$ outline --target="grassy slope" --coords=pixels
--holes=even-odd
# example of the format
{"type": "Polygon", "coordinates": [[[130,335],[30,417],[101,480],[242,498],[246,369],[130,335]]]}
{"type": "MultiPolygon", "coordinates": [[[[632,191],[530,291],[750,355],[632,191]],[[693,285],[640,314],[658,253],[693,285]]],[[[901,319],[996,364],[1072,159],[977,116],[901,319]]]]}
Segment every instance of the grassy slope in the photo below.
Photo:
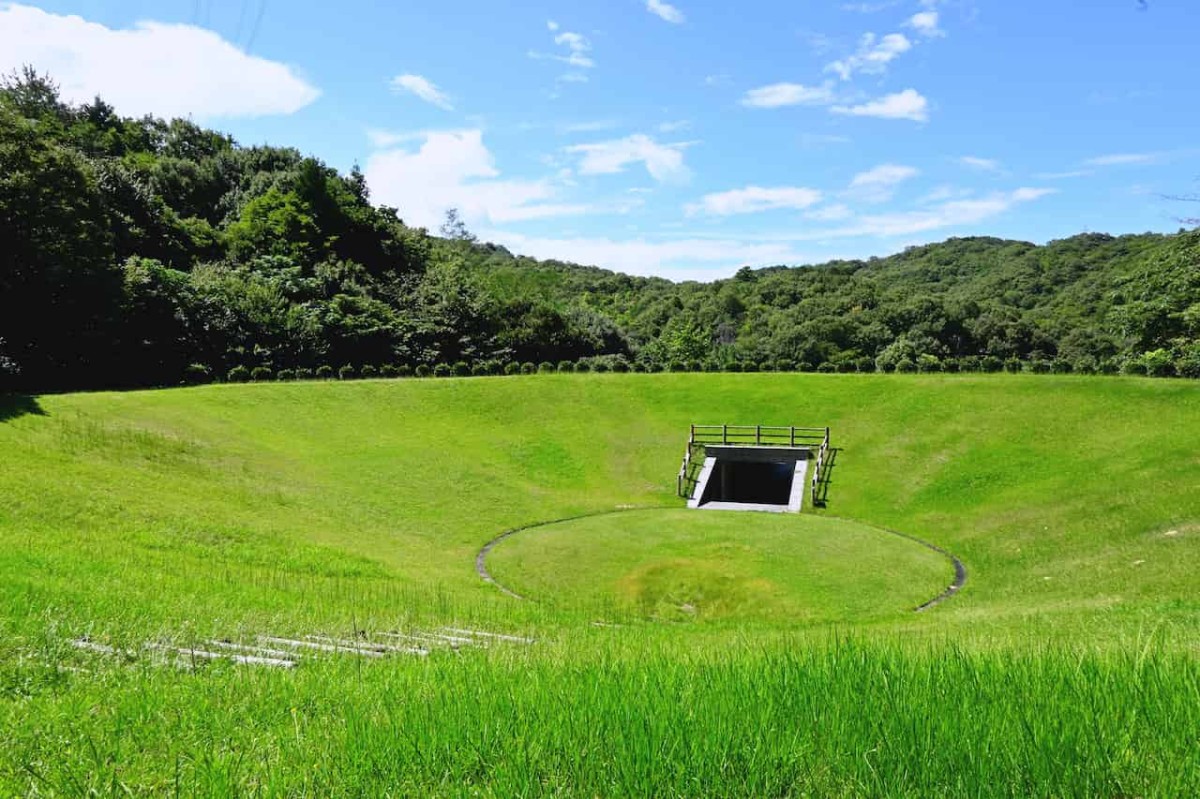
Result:
{"type": "Polygon", "coordinates": [[[1194,746],[1200,679],[1190,642],[1200,627],[1195,581],[1200,551],[1200,386],[1187,382],[1010,376],[835,376],[759,375],[614,375],[256,386],[42,397],[39,411],[0,421],[0,725],[9,733],[0,774],[9,791],[165,790],[175,775],[198,793],[381,792],[385,785],[452,793],[468,782],[492,791],[693,794],[721,779],[731,793],[793,792],[922,794],[987,785],[999,793],[1184,795],[1200,768],[1194,746]],[[517,604],[478,582],[471,561],[481,543],[509,527],[627,504],[677,506],[672,483],[688,422],[831,424],[838,448],[827,513],[915,534],[958,553],[972,571],[966,591],[932,613],[835,628],[869,642],[785,658],[776,643],[791,623],[784,612],[728,629],[720,624],[642,625],[621,631],[580,629],[581,617],[553,606],[517,604]],[[74,675],[53,668],[67,638],[85,632],[132,642],[154,636],[395,626],[453,619],[542,630],[548,639],[529,653],[377,666],[330,661],[288,676],[220,669],[187,678],[154,669],[74,675]],[[915,634],[934,649],[897,653],[894,641],[915,634]],[[751,724],[739,715],[769,699],[751,724]],[[1080,661],[1065,649],[1102,649],[1080,661]],[[863,717],[861,706],[891,708],[863,717]]]}

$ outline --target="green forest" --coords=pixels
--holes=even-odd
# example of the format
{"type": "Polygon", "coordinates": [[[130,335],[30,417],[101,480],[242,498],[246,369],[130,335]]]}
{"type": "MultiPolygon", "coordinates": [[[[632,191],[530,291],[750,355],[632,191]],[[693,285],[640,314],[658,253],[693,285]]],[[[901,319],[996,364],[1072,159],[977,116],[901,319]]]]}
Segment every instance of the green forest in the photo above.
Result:
{"type": "Polygon", "coordinates": [[[1004,371],[1117,373],[1200,378],[1200,230],[1115,237],[1092,233],[1040,245],[990,238],[960,238],[863,261],[739,270],[731,279],[703,283],[634,277],[592,267],[520,257],[474,238],[451,208],[438,235],[404,224],[402,209],[373,206],[363,174],[356,168],[346,175],[291,148],[239,145],[231,137],[182,119],[126,118],[100,99],[80,106],[64,103],[52,79],[27,69],[0,83],[0,390],[33,391],[170,385],[218,381],[569,371],[1004,371]]]}

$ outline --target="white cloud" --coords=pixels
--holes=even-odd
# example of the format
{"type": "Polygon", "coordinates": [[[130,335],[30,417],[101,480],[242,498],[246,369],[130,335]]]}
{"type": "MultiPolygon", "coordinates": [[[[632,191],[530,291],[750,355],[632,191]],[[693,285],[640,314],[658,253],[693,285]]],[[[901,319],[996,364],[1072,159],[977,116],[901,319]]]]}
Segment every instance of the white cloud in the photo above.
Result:
{"type": "Polygon", "coordinates": [[[315,101],[321,93],[288,65],[247,54],[212,31],[189,25],[141,21],[126,29],[115,29],[74,16],[57,15],[24,5],[0,4],[0,73],[30,64],[60,83],[62,99],[74,103],[87,102],[99,95],[125,115],[192,116],[203,119],[291,114],[315,101]]]}
{"type": "Polygon", "coordinates": [[[545,53],[530,50],[527,55],[534,59],[547,59],[562,62],[579,69],[586,69],[594,67],[595,63],[589,54],[591,50],[591,43],[586,37],[579,33],[568,31],[561,31],[561,26],[556,22],[550,21],[546,24],[550,32],[555,34],[553,38],[554,43],[564,50],[560,53],[545,53]]]}
{"type": "Polygon", "coordinates": [[[583,156],[578,169],[580,173],[586,175],[613,174],[622,172],[630,164],[642,163],[653,178],[660,182],[685,180],[691,175],[683,161],[683,153],[686,143],[662,144],[644,134],[635,134],[625,138],[589,144],[578,145],[567,148],[566,152],[583,156]]]}
{"type": "Polygon", "coordinates": [[[662,0],[647,0],[646,5],[646,9],[651,13],[672,24],[682,24],[685,20],[684,14],[676,7],[662,0]]]}
{"type": "Polygon", "coordinates": [[[939,15],[937,11],[927,10],[913,15],[904,25],[911,28],[919,35],[928,38],[932,38],[944,36],[945,34],[939,27],[939,15]]]}
{"type": "Polygon", "coordinates": [[[657,130],[662,133],[672,133],[686,130],[692,126],[690,120],[673,120],[663,122],[657,125],[657,130]]]}
{"type": "Polygon", "coordinates": [[[731,82],[731,77],[727,74],[722,73],[720,74],[711,74],[706,76],[702,82],[705,87],[711,87],[728,86],[731,82]]]}
{"type": "Polygon", "coordinates": [[[590,210],[587,206],[555,202],[558,188],[548,180],[501,180],[492,155],[484,144],[481,130],[425,131],[419,150],[389,149],[373,153],[367,161],[365,172],[374,200],[398,208],[402,218],[410,224],[432,228],[439,224],[446,209],[456,207],[471,224],[489,223],[496,224],[585,213],[590,210]]]}
{"type": "Polygon", "coordinates": [[[583,133],[610,130],[618,126],[619,123],[615,120],[607,119],[599,119],[580,122],[568,123],[559,124],[556,129],[559,133],[566,134],[583,133]]]}
{"type": "Polygon", "coordinates": [[[972,190],[953,186],[948,184],[943,184],[938,186],[917,200],[918,204],[924,205],[944,202],[948,200],[966,198],[973,194],[972,190]]]}
{"type": "Polygon", "coordinates": [[[1048,180],[1065,179],[1090,176],[1095,173],[1091,170],[1067,170],[1069,171],[1051,172],[1047,172],[1039,173],[1034,176],[1039,179],[1048,180]]]}
{"type": "Polygon", "coordinates": [[[853,216],[852,210],[845,204],[833,204],[804,213],[805,218],[816,221],[841,221],[849,218],[853,216]]]}
{"type": "Polygon", "coordinates": [[[771,210],[786,209],[806,209],[820,202],[822,198],[821,192],[814,189],[802,187],[774,187],[746,186],[748,187],[723,192],[706,194],[698,203],[687,205],[686,210],[689,215],[701,213],[719,216],[753,213],[771,210]]]}
{"type": "Polygon", "coordinates": [[[906,119],[921,122],[928,121],[928,100],[913,89],[906,89],[900,92],[888,95],[854,106],[834,106],[831,110],[837,114],[888,119],[906,119]]]}
{"type": "Polygon", "coordinates": [[[819,105],[831,103],[834,99],[831,89],[828,85],[815,87],[792,83],[777,83],[748,90],[741,100],[742,105],[754,108],[771,108],[800,105],[819,105]]]}
{"type": "Polygon", "coordinates": [[[957,159],[958,163],[968,167],[982,171],[991,172],[998,172],[1003,171],[998,160],[974,156],[962,156],[957,159]]]}
{"type": "Polygon", "coordinates": [[[717,239],[694,237],[669,240],[652,240],[643,237],[623,240],[601,237],[547,238],[531,237],[513,233],[488,231],[486,237],[518,253],[538,258],[552,258],[599,266],[629,274],[666,276],[675,279],[695,279],[710,280],[731,274],[742,265],[761,266],[802,263],[806,260],[786,242],[749,242],[736,239],[717,239]]]}
{"type": "Polygon", "coordinates": [[[1117,154],[1110,154],[1089,159],[1083,163],[1089,166],[1141,165],[1156,163],[1161,157],[1161,153],[1119,153],[1117,154]]]}
{"type": "Polygon", "coordinates": [[[420,75],[412,74],[402,74],[394,77],[390,82],[391,89],[398,93],[409,93],[429,103],[445,110],[453,110],[453,106],[447,95],[428,79],[420,75]]]}
{"type": "Polygon", "coordinates": [[[906,236],[951,227],[977,224],[989,218],[1003,213],[1020,204],[1033,201],[1053,193],[1054,189],[1022,187],[1010,192],[998,192],[983,198],[953,200],[918,210],[894,213],[861,216],[852,224],[837,229],[814,232],[809,238],[852,237],[866,236],[881,237],[906,236]]]}
{"type": "Polygon", "coordinates": [[[840,6],[841,10],[855,13],[870,14],[878,12],[896,6],[900,4],[900,0],[884,0],[880,2],[869,3],[867,2],[851,3],[845,3],[840,6]]]}
{"type": "Polygon", "coordinates": [[[876,203],[886,202],[894,196],[898,186],[905,181],[915,177],[919,174],[919,170],[910,166],[894,164],[883,164],[855,175],[844,196],[863,202],[876,203]]]}
{"type": "Polygon", "coordinates": [[[855,73],[878,74],[884,72],[891,61],[911,49],[913,43],[901,33],[892,33],[879,38],[873,33],[865,33],[861,39],[857,52],[847,58],[832,62],[825,67],[825,71],[835,73],[843,80],[849,80],[855,73]]]}

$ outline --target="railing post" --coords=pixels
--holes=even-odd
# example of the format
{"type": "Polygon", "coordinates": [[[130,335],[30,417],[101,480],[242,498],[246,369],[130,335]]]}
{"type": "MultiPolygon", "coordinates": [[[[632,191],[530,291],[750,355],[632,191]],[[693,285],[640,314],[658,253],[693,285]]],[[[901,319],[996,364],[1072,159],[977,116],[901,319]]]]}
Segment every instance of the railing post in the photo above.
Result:
{"type": "Polygon", "coordinates": [[[689,445],[695,441],[695,429],[696,427],[694,423],[690,427],[690,432],[689,445]]]}
{"type": "Polygon", "coordinates": [[[794,425],[790,429],[790,446],[794,448],[796,441],[796,429],[794,425]]]}
{"type": "Polygon", "coordinates": [[[728,435],[727,437],[728,429],[728,425],[723,423],[722,428],[722,444],[727,446],[728,442],[728,435]]]}
{"type": "Polygon", "coordinates": [[[756,425],[756,445],[761,445],[761,425],[756,425]]]}

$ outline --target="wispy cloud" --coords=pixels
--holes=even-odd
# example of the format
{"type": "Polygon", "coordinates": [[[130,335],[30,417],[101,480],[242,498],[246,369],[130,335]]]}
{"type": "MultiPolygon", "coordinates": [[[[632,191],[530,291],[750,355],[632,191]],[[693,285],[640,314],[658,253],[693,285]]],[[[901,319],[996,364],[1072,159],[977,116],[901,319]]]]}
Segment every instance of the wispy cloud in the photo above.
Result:
{"type": "Polygon", "coordinates": [[[838,203],[809,211],[803,215],[806,219],[825,222],[842,221],[854,216],[853,211],[845,204],[838,203]]]}
{"type": "Polygon", "coordinates": [[[1002,167],[998,160],[974,156],[962,156],[955,160],[962,165],[976,170],[988,172],[1002,172],[1002,167]]]}
{"type": "Polygon", "coordinates": [[[770,210],[789,209],[803,210],[821,202],[822,193],[814,189],[803,187],[763,187],[750,185],[744,188],[704,195],[699,202],[686,206],[685,210],[690,215],[703,214],[722,216],[756,213],[770,210]]]}
{"type": "Polygon", "coordinates": [[[677,182],[687,180],[691,173],[684,163],[683,151],[690,143],[663,144],[644,134],[635,134],[625,138],[569,147],[566,152],[580,156],[579,173],[585,175],[615,174],[622,172],[630,165],[641,163],[655,180],[662,182],[677,182]]]}
{"type": "Polygon", "coordinates": [[[1094,174],[1093,170],[1082,169],[1077,170],[1071,170],[1055,172],[1047,172],[1039,173],[1034,176],[1040,179],[1066,179],[1090,176],[1094,174]]]}
{"type": "Polygon", "coordinates": [[[753,108],[772,108],[801,105],[823,105],[833,102],[834,96],[830,86],[806,86],[801,84],[784,82],[764,86],[749,90],[741,100],[742,105],[753,108]]]}
{"type": "Polygon", "coordinates": [[[1083,164],[1098,167],[1125,165],[1143,165],[1157,163],[1162,159],[1163,154],[1156,152],[1145,152],[1143,153],[1125,153],[1109,154],[1088,159],[1083,164]]]}
{"type": "Polygon", "coordinates": [[[835,73],[843,80],[849,80],[855,73],[878,74],[885,72],[889,63],[912,48],[912,42],[902,33],[891,33],[879,38],[873,33],[866,33],[860,40],[858,49],[854,54],[826,65],[825,71],[835,73]]]}
{"type": "Polygon", "coordinates": [[[897,188],[900,184],[919,175],[919,170],[911,166],[895,164],[882,164],[869,170],[856,174],[852,179],[847,190],[843,192],[844,196],[861,202],[876,203],[888,202],[894,196],[897,188]]]}
{"type": "Polygon", "coordinates": [[[528,56],[535,59],[546,59],[562,62],[578,69],[588,69],[594,67],[595,63],[590,54],[592,48],[589,40],[581,34],[574,32],[562,30],[560,24],[552,20],[547,23],[548,30],[554,34],[553,41],[561,50],[557,53],[545,53],[538,51],[529,51],[528,56]]]}
{"type": "Polygon", "coordinates": [[[409,93],[429,103],[445,110],[453,110],[453,106],[448,96],[433,83],[423,76],[414,74],[401,74],[392,78],[390,85],[393,91],[400,93],[409,93]]]}
{"type": "Polygon", "coordinates": [[[931,10],[927,10],[915,14],[906,21],[905,26],[911,28],[920,36],[927,38],[934,38],[944,36],[945,32],[939,28],[939,12],[931,10]]]}
{"type": "Polygon", "coordinates": [[[906,89],[900,92],[891,94],[853,106],[835,106],[831,109],[833,113],[852,116],[871,117],[885,119],[903,119],[921,122],[928,121],[928,100],[914,89],[906,89]]]}
{"type": "Polygon", "coordinates": [[[688,129],[692,126],[690,120],[670,120],[657,124],[657,130],[661,133],[671,133],[680,132],[688,129]]]}
{"type": "Polygon", "coordinates": [[[812,238],[853,237],[867,236],[874,237],[893,237],[925,233],[946,228],[977,224],[987,219],[1003,213],[1020,204],[1030,202],[1054,193],[1053,189],[1023,187],[1010,192],[999,192],[981,198],[952,200],[929,207],[911,211],[861,216],[852,223],[839,228],[822,230],[812,234],[812,238]]]}
{"type": "Polygon", "coordinates": [[[662,0],[647,0],[646,5],[647,11],[672,24],[681,24],[686,21],[684,14],[676,7],[662,0]]]}

